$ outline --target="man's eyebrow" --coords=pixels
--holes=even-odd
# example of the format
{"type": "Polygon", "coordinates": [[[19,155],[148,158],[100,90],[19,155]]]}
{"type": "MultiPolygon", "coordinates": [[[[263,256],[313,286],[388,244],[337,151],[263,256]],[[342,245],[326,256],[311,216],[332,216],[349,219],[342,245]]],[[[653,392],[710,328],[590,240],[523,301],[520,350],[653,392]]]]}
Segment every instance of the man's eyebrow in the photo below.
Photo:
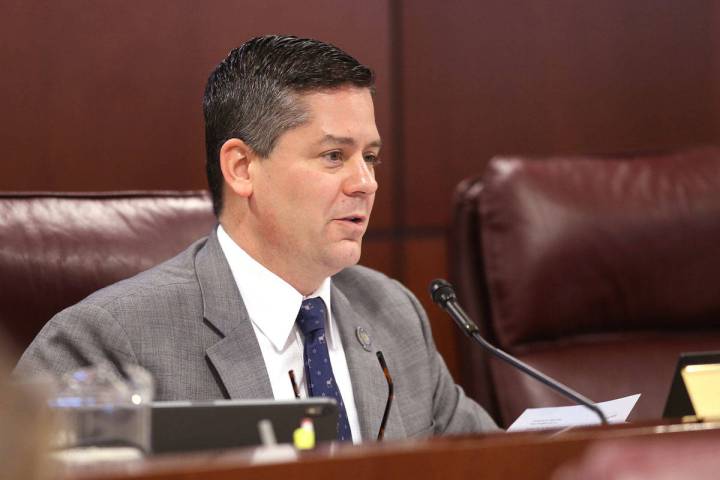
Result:
{"type": "MultiPolygon", "coordinates": [[[[318,142],[321,144],[337,144],[353,146],[356,144],[355,138],[350,137],[336,136],[331,134],[327,134],[318,142]]],[[[375,148],[381,148],[383,142],[379,139],[371,142],[366,147],[375,148]]]]}

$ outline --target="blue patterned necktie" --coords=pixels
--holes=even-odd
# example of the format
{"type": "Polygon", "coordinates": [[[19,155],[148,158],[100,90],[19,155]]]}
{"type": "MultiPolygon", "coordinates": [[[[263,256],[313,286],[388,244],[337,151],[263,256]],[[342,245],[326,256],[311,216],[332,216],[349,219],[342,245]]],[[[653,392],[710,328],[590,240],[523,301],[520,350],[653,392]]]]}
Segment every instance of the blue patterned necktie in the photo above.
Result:
{"type": "Polygon", "coordinates": [[[333,374],[325,336],[325,323],[327,316],[326,308],[323,300],[319,297],[303,300],[296,322],[304,336],[304,363],[306,383],[310,397],[327,397],[337,400],[338,412],[337,439],[341,441],[351,441],[352,437],[343,400],[333,374]]]}

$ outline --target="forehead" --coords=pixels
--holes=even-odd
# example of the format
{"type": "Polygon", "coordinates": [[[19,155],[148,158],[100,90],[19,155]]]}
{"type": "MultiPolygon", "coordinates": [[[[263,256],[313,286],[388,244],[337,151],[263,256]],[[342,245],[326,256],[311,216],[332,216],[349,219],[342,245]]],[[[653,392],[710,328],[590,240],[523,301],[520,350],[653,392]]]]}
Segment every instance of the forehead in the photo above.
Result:
{"type": "Polygon", "coordinates": [[[307,121],[295,129],[299,133],[303,133],[310,136],[321,136],[350,137],[361,143],[379,142],[379,135],[375,121],[373,99],[369,88],[343,87],[338,89],[315,91],[301,94],[297,97],[307,115],[307,121]]]}
{"type": "Polygon", "coordinates": [[[350,103],[373,104],[372,93],[369,88],[348,85],[332,88],[320,89],[297,93],[299,99],[304,102],[319,106],[325,106],[334,105],[342,103],[350,103]]]}

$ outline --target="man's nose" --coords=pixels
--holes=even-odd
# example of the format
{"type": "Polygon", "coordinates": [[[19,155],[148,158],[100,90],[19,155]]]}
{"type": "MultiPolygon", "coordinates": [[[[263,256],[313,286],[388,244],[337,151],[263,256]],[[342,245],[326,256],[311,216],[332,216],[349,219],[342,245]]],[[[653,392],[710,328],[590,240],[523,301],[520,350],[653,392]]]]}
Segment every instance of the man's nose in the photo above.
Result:
{"type": "Polygon", "coordinates": [[[348,166],[350,170],[346,183],[346,193],[349,195],[355,195],[359,194],[368,195],[374,194],[378,188],[378,184],[375,178],[375,172],[372,164],[365,161],[362,156],[351,160],[348,166]]]}

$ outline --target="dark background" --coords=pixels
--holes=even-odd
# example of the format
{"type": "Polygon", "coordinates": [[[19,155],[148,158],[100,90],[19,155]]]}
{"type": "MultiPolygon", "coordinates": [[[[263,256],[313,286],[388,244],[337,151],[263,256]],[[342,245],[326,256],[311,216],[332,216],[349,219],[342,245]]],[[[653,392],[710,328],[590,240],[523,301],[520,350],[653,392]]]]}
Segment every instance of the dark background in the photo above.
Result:
{"type": "Polygon", "coordinates": [[[201,97],[207,75],[228,51],[254,35],[284,33],[317,38],[340,46],[377,71],[376,114],[385,145],[378,175],[381,184],[362,262],[402,280],[420,297],[431,315],[436,341],[453,373],[458,372],[452,324],[427,301],[426,286],[432,278],[447,275],[447,238],[453,188],[462,178],[481,172],[488,159],[497,154],[610,153],[666,149],[717,142],[720,132],[720,2],[696,0],[606,0],[599,2],[568,0],[345,1],[115,0],[0,0],[0,149],[0,190],[40,190],[83,191],[205,188],[201,97]]]}

